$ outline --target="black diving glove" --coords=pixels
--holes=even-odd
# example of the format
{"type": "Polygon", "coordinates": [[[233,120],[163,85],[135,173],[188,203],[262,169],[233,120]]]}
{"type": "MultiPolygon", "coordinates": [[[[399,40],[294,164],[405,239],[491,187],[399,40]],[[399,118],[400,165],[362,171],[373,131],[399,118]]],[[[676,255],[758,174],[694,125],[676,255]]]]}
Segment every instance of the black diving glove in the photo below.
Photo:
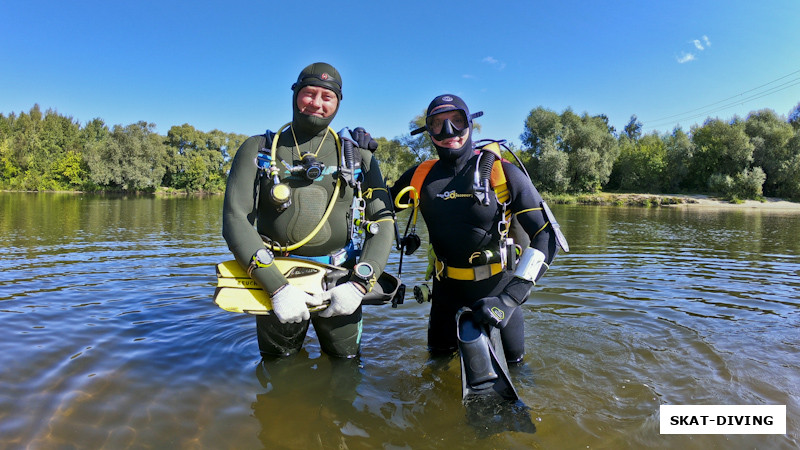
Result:
{"type": "Polygon", "coordinates": [[[374,152],[378,147],[378,143],[371,136],[363,127],[358,127],[353,130],[350,130],[350,134],[353,140],[358,147],[369,150],[374,152]]]}
{"type": "Polygon", "coordinates": [[[485,297],[477,301],[472,307],[475,320],[488,325],[500,328],[504,328],[512,315],[516,310],[519,305],[511,297],[505,293],[501,293],[498,297],[485,297]]]}

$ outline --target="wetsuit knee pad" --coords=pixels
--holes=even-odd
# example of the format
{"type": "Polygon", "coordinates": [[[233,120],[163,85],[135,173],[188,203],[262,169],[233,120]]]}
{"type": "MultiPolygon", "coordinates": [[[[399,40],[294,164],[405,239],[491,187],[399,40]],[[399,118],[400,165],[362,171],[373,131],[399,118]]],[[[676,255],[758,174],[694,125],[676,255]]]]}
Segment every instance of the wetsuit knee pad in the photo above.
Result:
{"type": "Polygon", "coordinates": [[[256,315],[257,338],[260,352],[263,356],[288,356],[297,353],[301,349],[309,326],[309,322],[305,321],[298,323],[281,323],[275,315],[256,315]]]}
{"type": "Polygon", "coordinates": [[[360,352],[360,345],[363,324],[362,317],[362,311],[360,307],[352,314],[345,316],[335,316],[328,318],[316,317],[312,319],[315,331],[318,337],[322,351],[331,356],[338,357],[351,358],[357,356],[360,352]]]}

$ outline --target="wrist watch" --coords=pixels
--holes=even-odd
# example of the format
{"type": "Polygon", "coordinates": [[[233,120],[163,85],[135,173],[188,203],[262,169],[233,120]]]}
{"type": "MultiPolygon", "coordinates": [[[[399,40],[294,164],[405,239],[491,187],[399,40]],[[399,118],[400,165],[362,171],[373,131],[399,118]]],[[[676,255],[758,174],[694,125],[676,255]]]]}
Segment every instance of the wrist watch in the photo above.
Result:
{"type": "Polygon", "coordinates": [[[251,258],[250,264],[247,270],[248,275],[252,277],[252,271],[258,268],[268,267],[273,264],[274,260],[274,254],[269,250],[265,248],[261,248],[255,252],[251,258]]]}
{"type": "Polygon", "coordinates": [[[362,284],[366,289],[368,293],[374,284],[374,276],[375,272],[373,268],[370,264],[365,262],[362,262],[355,265],[353,269],[353,276],[358,283],[362,284]]]}

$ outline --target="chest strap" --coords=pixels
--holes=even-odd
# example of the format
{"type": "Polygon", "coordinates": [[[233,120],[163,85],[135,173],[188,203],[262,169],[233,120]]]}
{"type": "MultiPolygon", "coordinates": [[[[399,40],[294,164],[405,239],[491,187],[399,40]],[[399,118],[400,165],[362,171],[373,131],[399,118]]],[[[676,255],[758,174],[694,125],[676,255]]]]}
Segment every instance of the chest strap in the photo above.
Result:
{"type": "MultiPolygon", "coordinates": [[[[508,201],[508,191],[506,186],[507,182],[502,165],[502,160],[499,158],[494,161],[491,173],[490,180],[491,186],[496,190],[498,197],[505,197],[498,199],[502,202],[508,201]]],[[[422,188],[422,184],[438,159],[427,160],[419,164],[412,176],[410,185],[416,189],[416,193],[420,193],[422,188]]],[[[414,191],[408,195],[415,196],[414,191]]]]}

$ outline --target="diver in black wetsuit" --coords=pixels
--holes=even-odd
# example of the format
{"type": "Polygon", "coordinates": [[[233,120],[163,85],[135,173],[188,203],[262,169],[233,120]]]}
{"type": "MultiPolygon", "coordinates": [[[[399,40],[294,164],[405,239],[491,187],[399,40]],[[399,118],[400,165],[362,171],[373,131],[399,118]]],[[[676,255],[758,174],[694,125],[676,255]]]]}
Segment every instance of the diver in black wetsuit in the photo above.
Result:
{"type": "MultiPolygon", "coordinates": [[[[428,105],[425,129],[415,130],[412,134],[428,131],[439,157],[421,183],[419,204],[436,258],[428,333],[428,346],[431,353],[454,352],[458,347],[456,315],[462,307],[471,308],[476,321],[500,328],[505,357],[508,362],[520,362],[524,355],[524,321],[519,306],[526,301],[531,288],[547,269],[557,252],[557,246],[568,249],[555,221],[530,179],[515,165],[506,161],[500,162],[506,181],[504,188],[493,187],[494,194],[487,195],[483,201],[476,201],[475,172],[480,152],[473,150],[472,133],[472,119],[480,114],[471,115],[464,101],[455,95],[446,94],[437,97],[428,105]],[[527,236],[517,242],[530,240],[529,247],[520,249],[521,256],[507,245],[507,234],[513,216],[527,236]],[[501,254],[507,250],[507,261],[491,262],[481,256],[501,254]],[[509,270],[509,264],[513,266],[518,255],[520,260],[515,270],[509,270]]],[[[404,173],[391,189],[393,198],[412,183],[417,166],[404,173]]]]}

